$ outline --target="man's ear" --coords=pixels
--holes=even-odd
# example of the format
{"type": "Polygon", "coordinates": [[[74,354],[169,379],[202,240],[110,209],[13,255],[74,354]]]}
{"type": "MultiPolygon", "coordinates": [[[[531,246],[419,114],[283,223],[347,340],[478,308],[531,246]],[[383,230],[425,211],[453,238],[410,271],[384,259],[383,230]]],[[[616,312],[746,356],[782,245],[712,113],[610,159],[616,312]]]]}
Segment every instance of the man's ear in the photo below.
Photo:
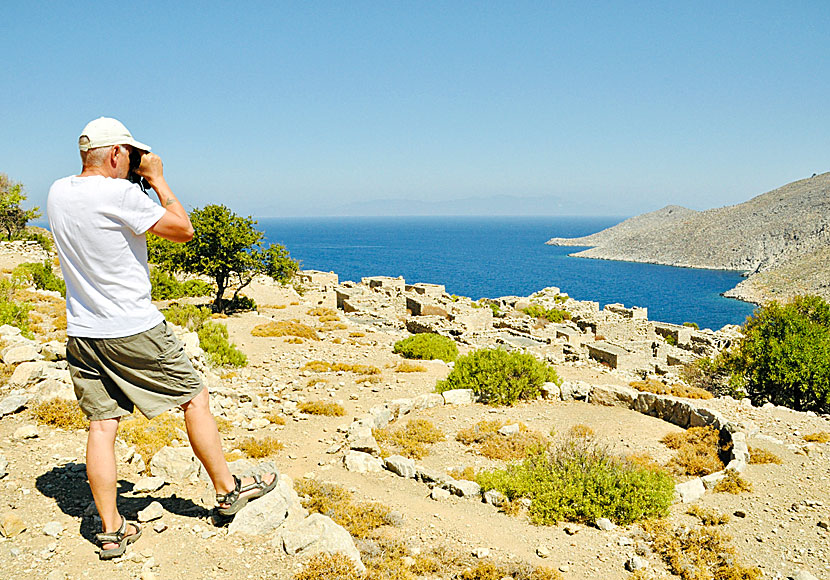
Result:
{"type": "Polygon", "coordinates": [[[108,157],[108,160],[110,167],[115,168],[117,167],[117,157],[120,153],[120,147],[116,145],[111,147],[108,157]]]}

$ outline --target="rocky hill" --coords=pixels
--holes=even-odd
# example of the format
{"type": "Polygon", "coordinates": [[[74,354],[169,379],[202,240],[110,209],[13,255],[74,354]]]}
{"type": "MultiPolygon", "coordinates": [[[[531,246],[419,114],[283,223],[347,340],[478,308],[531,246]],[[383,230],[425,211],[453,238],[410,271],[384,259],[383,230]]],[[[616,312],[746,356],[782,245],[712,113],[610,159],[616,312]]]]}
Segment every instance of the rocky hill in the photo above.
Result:
{"type": "Polygon", "coordinates": [[[828,262],[826,250],[830,235],[830,172],[791,183],[737,205],[697,212],[676,206],[669,206],[658,211],[632,218],[616,226],[586,237],[569,239],[553,238],[546,243],[553,245],[594,246],[589,249],[573,254],[581,257],[654,263],[685,267],[737,270],[748,273],[751,277],[729,295],[758,303],[773,298],[787,298],[799,293],[811,292],[830,298],[830,289],[825,284],[828,262]]]}

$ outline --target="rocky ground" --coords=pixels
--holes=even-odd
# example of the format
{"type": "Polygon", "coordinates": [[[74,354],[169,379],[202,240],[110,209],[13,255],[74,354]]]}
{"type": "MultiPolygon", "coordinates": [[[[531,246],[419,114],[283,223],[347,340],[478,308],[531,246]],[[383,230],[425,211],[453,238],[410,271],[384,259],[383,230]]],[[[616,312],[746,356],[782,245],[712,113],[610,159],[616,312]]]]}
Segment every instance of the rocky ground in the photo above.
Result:
{"type": "MultiPolygon", "coordinates": [[[[433,493],[429,484],[382,469],[368,472],[351,471],[343,465],[354,420],[382,415],[383,409],[406,409],[393,425],[414,418],[428,419],[446,435],[418,464],[423,470],[446,475],[449,469],[495,465],[455,440],[455,433],[484,418],[498,418],[508,424],[520,422],[544,433],[562,433],[575,424],[589,425],[600,439],[621,453],[644,452],[663,462],[671,453],[658,439],[680,427],[628,409],[595,405],[576,400],[539,400],[508,407],[490,407],[477,403],[428,405],[436,382],[451,370],[443,361],[427,361],[423,372],[396,372],[395,365],[403,360],[392,352],[394,342],[410,334],[405,329],[375,322],[365,315],[339,313],[345,328],[320,331],[321,340],[292,344],[283,337],[252,337],[251,328],[269,320],[296,320],[319,329],[325,325],[307,312],[320,301],[316,293],[299,296],[293,289],[262,283],[247,292],[260,304],[259,310],[225,318],[232,340],[248,355],[249,366],[233,372],[204,368],[217,415],[231,422],[222,439],[229,451],[245,437],[273,435],[286,446],[269,459],[286,481],[308,477],[345,486],[359,499],[378,501],[393,509],[394,523],[379,529],[380,536],[406,543],[414,553],[442,546],[470,558],[522,561],[559,570],[566,579],[629,578],[625,566],[639,548],[655,577],[671,577],[660,559],[643,547],[638,525],[610,529],[563,523],[551,527],[530,525],[526,514],[508,516],[477,498],[433,493]],[[313,373],[301,367],[313,360],[374,365],[382,370],[380,382],[360,384],[354,372],[313,373]],[[347,414],[339,418],[298,413],[297,403],[319,400],[341,403],[347,414]],[[264,419],[270,412],[283,416],[284,426],[264,419]]],[[[156,501],[161,505],[160,516],[145,523],[143,536],[120,561],[100,562],[93,539],[98,530],[84,469],[85,430],[66,431],[36,424],[30,407],[48,388],[66,395],[65,363],[59,360],[49,365],[48,378],[0,386],[0,405],[14,394],[31,398],[12,411],[0,409],[0,565],[3,578],[47,578],[51,580],[103,576],[110,578],[289,578],[301,568],[306,554],[287,555],[281,530],[250,535],[214,525],[212,489],[198,477],[168,478],[156,491],[136,491],[136,484],[145,484],[144,464],[126,444],[119,444],[119,480],[122,512],[133,517],[156,501]]],[[[805,443],[803,434],[830,430],[828,419],[781,408],[756,408],[731,399],[713,399],[694,403],[716,411],[747,434],[749,444],[776,452],[783,464],[748,465],[743,476],[753,484],[753,491],[737,495],[707,492],[695,503],[734,515],[723,529],[733,537],[739,560],[762,568],[765,578],[809,577],[830,578],[830,465],[828,459],[829,444],[805,443]]],[[[569,384],[624,385],[638,376],[594,362],[557,363],[557,371],[569,384]]],[[[670,520],[692,526],[696,520],[685,514],[687,503],[674,505],[670,520]]],[[[52,359],[51,348],[40,348],[52,359]]]]}

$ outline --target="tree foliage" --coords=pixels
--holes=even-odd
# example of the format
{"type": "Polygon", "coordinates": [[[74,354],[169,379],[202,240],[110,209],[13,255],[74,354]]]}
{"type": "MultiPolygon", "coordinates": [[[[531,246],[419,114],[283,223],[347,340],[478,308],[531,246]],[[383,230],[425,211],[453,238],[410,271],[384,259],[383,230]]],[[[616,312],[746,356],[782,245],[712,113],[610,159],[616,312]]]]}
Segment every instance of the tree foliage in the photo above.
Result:
{"type": "Polygon", "coordinates": [[[192,240],[181,245],[159,238],[152,237],[148,244],[150,260],[168,271],[205,275],[213,279],[216,286],[214,311],[224,312],[240,301],[239,292],[251,282],[256,275],[263,274],[281,282],[287,282],[299,268],[298,263],[290,258],[288,251],[281,244],[264,245],[262,232],[255,229],[256,219],[239,216],[223,205],[208,205],[189,214],[195,232],[192,240]],[[231,301],[224,299],[225,291],[233,286],[235,290],[231,301]]]}
{"type": "Polygon", "coordinates": [[[28,199],[22,184],[11,180],[6,174],[0,172],[0,231],[7,240],[19,239],[24,232],[28,221],[38,218],[41,214],[38,207],[25,211],[20,204],[28,199]]]}
{"type": "Polygon", "coordinates": [[[726,359],[727,368],[743,380],[745,391],[755,405],[770,402],[799,410],[811,410],[819,412],[830,412],[830,305],[818,296],[800,296],[785,305],[773,302],[758,309],[745,325],[743,338],[726,359]]]}

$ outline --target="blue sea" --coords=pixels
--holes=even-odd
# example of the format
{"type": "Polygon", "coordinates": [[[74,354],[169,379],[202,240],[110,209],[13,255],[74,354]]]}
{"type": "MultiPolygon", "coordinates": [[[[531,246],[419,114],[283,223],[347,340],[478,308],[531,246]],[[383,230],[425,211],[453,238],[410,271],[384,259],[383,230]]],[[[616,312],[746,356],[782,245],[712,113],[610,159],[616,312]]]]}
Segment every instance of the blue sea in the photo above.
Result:
{"type": "Polygon", "coordinates": [[[409,283],[420,282],[444,284],[448,293],[477,298],[511,295],[526,296],[545,287],[555,286],[575,299],[598,301],[601,307],[609,303],[648,307],[649,319],[675,323],[696,322],[703,328],[717,329],[726,324],[742,324],[753,311],[754,305],[719,296],[742,280],[738,272],[681,268],[658,265],[568,257],[582,248],[548,246],[544,243],[552,237],[576,237],[590,234],[619,223],[619,218],[528,217],[349,217],[345,218],[261,218],[258,225],[269,241],[285,245],[293,258],[298,259],[303,268],[337,272],[341,281],[376,275],[403,276],[409,283]]]}

